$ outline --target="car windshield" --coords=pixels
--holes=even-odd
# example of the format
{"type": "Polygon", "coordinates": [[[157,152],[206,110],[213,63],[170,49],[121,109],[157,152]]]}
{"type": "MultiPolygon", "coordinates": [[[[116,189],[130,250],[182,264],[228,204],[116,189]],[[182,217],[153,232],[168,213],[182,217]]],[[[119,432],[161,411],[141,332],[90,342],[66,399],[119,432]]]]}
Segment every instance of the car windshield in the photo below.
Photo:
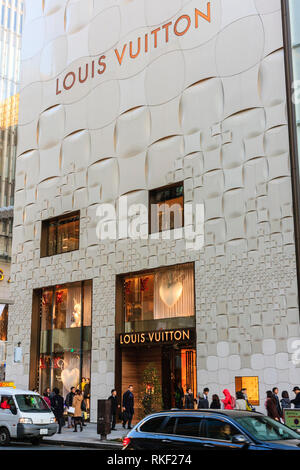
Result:
{"type": "Polygon", "coordinates": [[[274,441],[281,440],[296,439],[300,440],[300,435],[296,432],[284,425],[268,417],[264,416],[244,416],[242,417],[237,417],[236,421],[241,425],[254,437],[262,441],[274,441]]]}
{"type": "Polygon", "coordinates": [[[33,395],[27,394],[29,395],[22,394],[24,395],[16,395],[15,397],[20,411],[25,412],[49,412],[50,410],[48,406],[44,400],[38,395],[33,395]]]}

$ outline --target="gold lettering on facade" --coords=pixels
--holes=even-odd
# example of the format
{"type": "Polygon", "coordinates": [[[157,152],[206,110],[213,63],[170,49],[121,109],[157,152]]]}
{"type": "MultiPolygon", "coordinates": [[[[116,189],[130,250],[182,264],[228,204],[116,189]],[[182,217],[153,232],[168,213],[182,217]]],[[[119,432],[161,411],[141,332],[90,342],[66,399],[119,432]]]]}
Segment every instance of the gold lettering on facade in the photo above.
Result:
{"type": "Polygon", "coordinates": [[[157,343],[177,341],[183,341],[191,339],[190,330],[166,330],[168,331],[163,331],[140,333],[128,333],[124,335],[122,334],[120,335],[119,340],[120,345],[138,344],[142,344],[147,342],[150,343],[157,343]]]}
{"type": "Polygon", "coordinates": [[[150,341],[151,343],[153,341],[154,333],[150,333],[148,334],[150,341]]]}
{"type": "Polygon", "coordinates": [[[190,330],[185,331],[185,330],[182,331],[183,337],[183,339],[188,339],[189,341],[190,337],[190,330]]]}
{"type": "Polygon", "coordinates": [[[176,341],[180,341],[182,336],[182,335],[181,331],[175,331],[174,334],[174,338],[176,341]]]}
{"type": "Polygon", "coordinates": [[[160,342],[161,340],[161,333],[159,332],[160,333],[155,333],[155,340],[156,342],[160,342]]]}
{"type": "Polygon", "coordinates": [[[125,344],[129,344],[131,340],[130,334],[129,336],[128,334],[124,336],[124,342],[125,344]]]}

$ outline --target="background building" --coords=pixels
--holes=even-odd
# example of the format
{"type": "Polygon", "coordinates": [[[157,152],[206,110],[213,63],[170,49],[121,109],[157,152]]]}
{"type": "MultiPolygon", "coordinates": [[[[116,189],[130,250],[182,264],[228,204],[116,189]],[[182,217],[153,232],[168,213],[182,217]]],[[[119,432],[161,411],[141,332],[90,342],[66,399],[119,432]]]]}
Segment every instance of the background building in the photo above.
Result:
{"type": "MultiPolygon", "coordinates": [[[[8,352],[7,378],[22,386],[41,387],[58,385],[63,392],[83,378],[91,378],[91,414],[95,420],[97,398],[107,398],[113,385],[121,393],[133,382],[137,394],[148,391],[145,376],[149,363],[155,372],[162,391],[164,406],[172,406],[177,385],[191,386],[195,393],[205,386],[222,396],[224,387],[234,391],[246,385],[251,401],[263,412],[266,391],[274,386],[290,391],[300,380],[300,370],[296,360],[300,337],[293,190],[290,159],[290,136],[294,121],[288,121],[287,104],[286,56],[283,38],[283,18],[280,0],[227,1],[135,0],[94,1],[90,0],[27,0],[22,53],[22,78],[16,174],[12,276],[15,304],[9,308],[9,339],[12,345],[8,352]],[[107,202],[119,211],[126,196],[128,205],[142,203],[148,209],[177,202],[177,214],[172,221],[172,235],[180,226],[178,215],[188,227],[188,203],[195,217],[196,206],[204,208],[204,244],[189,246],[184,238],[132,240],[126,235],[115,240],[100,240],[97,236],[97,208],[107,202]],[[23,360],[18,364],[13,363],[13,345],[22,342],[23,360]]],[[[151,234],[164,230],[163,216],[149,229],[151,234]]]]}
{"type": "Polygon", "coordinates": [[[20,59],[23,16],[23,0],[0,0],[0,6],[0,375],[3,379],[6,345],[1,342],[7,340],[7,324],[8,304],[12,302],[9,288],[13,217],[13,212],[15,181],[15,169],[19,97],[20,59]]]}

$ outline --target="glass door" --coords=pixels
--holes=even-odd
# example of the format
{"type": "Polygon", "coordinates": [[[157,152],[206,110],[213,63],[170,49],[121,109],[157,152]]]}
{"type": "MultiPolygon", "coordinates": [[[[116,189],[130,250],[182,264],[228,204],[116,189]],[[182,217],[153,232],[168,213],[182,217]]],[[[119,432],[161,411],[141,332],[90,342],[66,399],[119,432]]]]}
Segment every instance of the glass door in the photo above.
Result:
{"type": "Polygon", "coordinates": [[[197,395],[196,374],[196,353],[195,349],[181,349],[181,380],[182,386],[185,392],[186,392],[189,387],[192,389],[195,399],[197,395]]]}
{"type": "Polygon", "coordinates": [[[162,353],[162,389],[163,405],[164,409],[181,408],[184,406],[184,395],[189,387],[192,389],[195,399],[197,395],[196,361],[196,350],[192,348],[176,349],[173,347],[164,347],[162,353]]]}

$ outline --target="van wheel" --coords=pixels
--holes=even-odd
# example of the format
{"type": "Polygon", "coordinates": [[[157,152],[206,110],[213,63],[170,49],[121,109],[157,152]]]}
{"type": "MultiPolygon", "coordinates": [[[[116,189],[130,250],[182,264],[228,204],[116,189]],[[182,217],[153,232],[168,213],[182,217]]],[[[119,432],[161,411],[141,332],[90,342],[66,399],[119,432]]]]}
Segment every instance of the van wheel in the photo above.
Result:
{"type": "Polygon", "coordinates": [[[34,437],[36,438],[32,438],[31,441],[32,445],[37,446],[39,446],[41,443],[43,438],[34,437]]]}
{"type": "Polygon", "coordinates": [[[10,436],[9,431],[5,428],[1,428],[0,431],[0,446],[7,446],[10,442],[10,436]]]}

